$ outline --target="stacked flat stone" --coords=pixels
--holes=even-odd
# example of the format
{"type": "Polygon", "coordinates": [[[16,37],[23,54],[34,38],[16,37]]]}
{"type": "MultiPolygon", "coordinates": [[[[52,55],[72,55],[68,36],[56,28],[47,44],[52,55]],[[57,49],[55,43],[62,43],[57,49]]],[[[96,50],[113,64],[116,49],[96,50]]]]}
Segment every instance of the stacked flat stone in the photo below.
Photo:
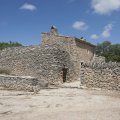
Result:
{"type": "Polygon", "coordinates": [[[77,80],[79,80],[79,75],[81,67],[79,66],[81,66],[80,62],[86,61],[90,61],[93,58],[95,46],[88,42],[74,37],[64,36],[59,35],[58,32],[57,28],[54,26],[52,26],[50,32],[40,34],[42,38],[42,42],[41,46],[33,46],[23,47],[9,48],[4,50],[0,52],[0,69],[11,71],[10,75],[25,76],[32,76],[37,78],[41,80],[44,80],[49,82],[49,84],[59,84],[63,82],[64,82],[63,77],[67,77],[65,82],[69,82],[77,80]],[[67,70],[66,75],[64,75],[63,69],[64,65],[67,70]]]}
{"type": "Polygon", "coordinates": [[[41,87],[47,87],[48,84],[44,82],[44,83],[43,85],[43,81],[39,80],[36,78],[28,76],[16,76],[4,75],[0,75],[0,87],[5,88],[3,89],[16,90],[21,90],[26,91],[35,92],[37,88],[37,91],[39,91],[41,87]]]}
{"type": "Polygon", "coordinates": [[[119,90],[120,92],[120,63],[112,62],[107,63],[103,62],[102,64],[100,61],[100,64],[97,60],[97,63],[92,62],[86,63],[85,63],[80,67],[82,67],[81,70],[81,75],[80,73],[81,79],[81,83],[82,85],[87,87],[90,88],[98,88],[112,90],[119,90]]]}
{"type": "Polygon", "coordinates": [[[67,74],[67,78],[69,81],[73,80],[71,76],[75,75],[74,74],[74,67],[69,55],[60,45],[54,44],[55,45],[37,46],[19,47],[13,48],[9,48],[4,50],[0,52],[0,67],[1,69],[5,69],[11,71],[11,75],[24,76],[30,76],[35,77],[41,80],[50,81],[48,82],[52,84],[56,83],[63,82],[62,73],[63,64],[69,68],[69,70],[67,74]]]}

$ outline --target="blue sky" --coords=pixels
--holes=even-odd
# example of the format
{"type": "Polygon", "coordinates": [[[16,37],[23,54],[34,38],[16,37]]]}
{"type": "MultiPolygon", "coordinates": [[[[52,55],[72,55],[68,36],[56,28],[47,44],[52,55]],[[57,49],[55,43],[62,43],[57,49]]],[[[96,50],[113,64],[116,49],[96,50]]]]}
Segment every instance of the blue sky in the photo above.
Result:
{"type": "Polygon", "coordinates": [[[24,45],[36,45],[40,44],[41,40],[40,32],[47,32],[49,31],[51,26],[54,25],[58,28],[60,35],[72,36],[73,37],[79,37],[77,38],[84,37],[88,41],[94,44],[99,43],[105,40],[109,40],[113,43],[120,43],[120,0],[0,0],[0,42],[16,41],[21,43],[24,45]]]}

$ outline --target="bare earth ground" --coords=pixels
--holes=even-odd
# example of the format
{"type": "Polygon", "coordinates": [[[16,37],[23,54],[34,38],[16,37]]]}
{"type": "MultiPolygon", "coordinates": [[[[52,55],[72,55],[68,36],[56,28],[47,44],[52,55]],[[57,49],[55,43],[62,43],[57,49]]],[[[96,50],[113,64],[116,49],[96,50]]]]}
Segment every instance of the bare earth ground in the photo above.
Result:
{"type": "Polygon", "coordinates": [[[0,120],[120,120],[120,92],[103,91],[91,90],[86,90],[75,88],[60,88],[58,89],[43,89],[37,94],[36,95],[32,93],[17,91],[10,91],[0,90],[0,120]]]}

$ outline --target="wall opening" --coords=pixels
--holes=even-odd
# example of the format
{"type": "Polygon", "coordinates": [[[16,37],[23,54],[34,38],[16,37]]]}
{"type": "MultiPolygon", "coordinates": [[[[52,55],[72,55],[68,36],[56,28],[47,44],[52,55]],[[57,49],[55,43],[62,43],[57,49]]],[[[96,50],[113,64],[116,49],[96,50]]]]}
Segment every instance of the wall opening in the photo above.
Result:
{"type": "Polygon", "coordinates": [[[82,66],[84,62],[81,62],[81,66],[82,66]]]}
{"type": "Polygon", "coordinates": [[[64,64],[63,66],[62,71],[63,75],[62,73],[63,79],[63,83],[66,82],[67,75],[68,69],[64,64]]]}

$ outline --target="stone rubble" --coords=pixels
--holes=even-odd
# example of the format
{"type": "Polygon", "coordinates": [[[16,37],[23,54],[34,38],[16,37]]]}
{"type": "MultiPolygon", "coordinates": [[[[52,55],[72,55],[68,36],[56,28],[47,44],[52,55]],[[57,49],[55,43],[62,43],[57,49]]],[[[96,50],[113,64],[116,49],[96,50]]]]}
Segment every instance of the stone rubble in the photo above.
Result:
{"type": "Polygon", "coordinates": [[[4,75],[0,75],[0,87],[5,87],[2,89],[16,90],[20,90],[33,92],[37,91],[35,90],[39,91],[41,87],[47,87],[48,85],[47,81],[46,83],[41,80],[39,80],[36,78],[28,76],[16,76],[4,75]]]}
{"type": "Polygon", "coordinates": [[[112,62],[107,63],[103,62],[102,63],[100,59],[100,64],[98,59],[97,62],[93,62],[93,61],[87,63],[83,63],[81,67],[82,67],[81,70],[80,76],[81,80],[81,85],[85,86],[89,88],[98,88],[112,90],[119,90],[120,92],[120,63],[112,62]]]}

